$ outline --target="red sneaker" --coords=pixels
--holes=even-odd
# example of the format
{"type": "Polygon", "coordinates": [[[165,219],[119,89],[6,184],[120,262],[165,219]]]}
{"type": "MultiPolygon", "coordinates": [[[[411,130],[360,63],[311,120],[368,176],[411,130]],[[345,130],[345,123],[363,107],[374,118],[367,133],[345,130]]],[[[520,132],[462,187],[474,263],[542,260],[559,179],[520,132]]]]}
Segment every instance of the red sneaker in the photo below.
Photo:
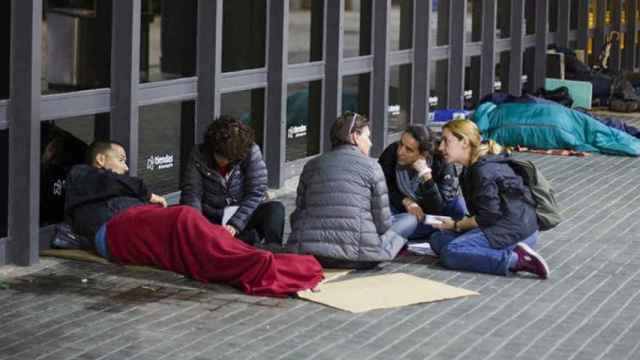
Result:
{"type": "Polygon", "coordinates": [[[547,279],[549,274],[549,269],[544,259],[530,247],[526,244],[521,242],[517,244],[513,251],[518,255],[518,260],[515,266],[512,270],[514,272],[522,271],[531,273],[536,275],[542,279],[547,279]]]}

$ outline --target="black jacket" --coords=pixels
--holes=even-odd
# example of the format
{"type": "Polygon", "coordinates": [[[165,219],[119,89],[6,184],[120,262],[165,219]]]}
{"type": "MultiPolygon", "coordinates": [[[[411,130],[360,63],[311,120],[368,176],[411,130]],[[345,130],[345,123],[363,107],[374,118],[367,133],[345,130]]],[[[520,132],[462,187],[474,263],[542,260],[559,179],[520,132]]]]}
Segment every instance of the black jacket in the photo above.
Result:
{"type": "Polygon", "coordinates": [[[221,224],[224,208],[233,205],[239,206],[238,210],[228,223],[233,226],[239,231],[243,231],[257,207],[265,199],[267,188],[267,170],[258,146],[254,143],[249,154],[244,160],[233,165],[226,178],[220,174],[210,156],[207,156],[204,145],[199,145],[193,150],[181,179],[181,194],[180,203],[191,206],[201,211],[211,222],[221,224]]]}
{"type": "Polygon", "coordinates": [[[141,179],[125,175],[119,175],[110,171],[101,169],[86,165],[75,165],[66,178],[65,216],[71,220],[71,225],[74,232],[92,239],[100,226],[119,213],[133,206],[146,204],[150,200],[151,194],[141,179]]]}
{"type": "MultiPolygon", "coordinates": [[[[417,202],[425,213],[432,214],[442,214],[443,208],[458,195],[458,176],[454,165],[447,163],[441,156],[436,155],[430,165],[432,172],[432,178],[428,181],[421,183],[417,191],[417,202]]],[[[379,162],[384,172],[389,194],[390,205],[397,210],[404,211],[404,207],[402,203],[404,196],[398,187],[396,177],[397,155],[397,149],[400,142],[395,142],[387,147],[379,158],[379,162]]]]}
{"type": "Polygon", "coordinates": [[[467,208],[471,215],[475,215],[479,227],[487,237],[492,247],[498,249],[503,248],[524,240],[538,230],[537,219],[530,190],[523,182],[522,178],[515,174],[508,164],[496,161],[505,157],[501,155],[485,155],[469,167],[464,169],[461,175],[461,185],[467,208]]]}

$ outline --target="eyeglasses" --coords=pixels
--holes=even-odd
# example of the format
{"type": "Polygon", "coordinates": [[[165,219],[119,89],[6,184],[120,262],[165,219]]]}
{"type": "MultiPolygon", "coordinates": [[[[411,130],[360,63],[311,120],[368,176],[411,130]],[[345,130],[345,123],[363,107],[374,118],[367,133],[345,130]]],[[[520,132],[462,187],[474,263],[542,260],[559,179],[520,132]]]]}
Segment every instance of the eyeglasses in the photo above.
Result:
{"type": "Polygon", "coordinates": [[[358,114],[356,113],[354,113],[352,119],[350,126],[347,133],[350,134],[351,134],[352,131],[355,124],[356,120],[358,116],[358,114]]]}

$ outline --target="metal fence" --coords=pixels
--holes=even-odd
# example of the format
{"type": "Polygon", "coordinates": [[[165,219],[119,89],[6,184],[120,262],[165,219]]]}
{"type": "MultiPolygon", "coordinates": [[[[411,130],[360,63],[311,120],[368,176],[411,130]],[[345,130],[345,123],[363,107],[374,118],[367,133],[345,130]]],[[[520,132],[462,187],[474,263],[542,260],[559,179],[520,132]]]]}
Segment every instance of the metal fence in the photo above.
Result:
{"type": "MultiPolygon", "coordinates": [[[[197,24],[195,75],[154,82],[140,83],[141,41],[149,41],[141,31],[143,0],[94,0],[98,3],[111,2],[111,15],[110,63],[109,85],[103,88],[46,95],[42,95],[42,24],[43,0],[11,0],[10,31],[10,69],[1,79],[11,79],[9,98],[0,102],[0,133],[8,133],[9,155],[5,176],[8,180],[8,237],[0,239],[0,263],[32,264],[38,261],[39,248],[46,245],[39,226],[40,126],[42,121],[94,114],[109,114],[107,121],[95,124],[96,130],[126,145],[131,159],[130,172],[138,174],[140,108],[147,105],[195,101],[192,116],[183,121],[180,139],[165,139],[180,142],[183,155],[195,144],[211,121],[222,112],[221,100],[226,94],[257,89],[258,109],[251,114],[257,119],[256,132],[268,166],[270,187],[280,187],[286,179],[298,173],[309,157],[328,150],[330,126],[338,114],[346,109],[345,84],[354,84],[358,91],[355,109],[367,115],[371,121],[374,155],[400,136],[390,118],[402,113],[399,129],[407,123],[426,123],[433,108],[463,108],[467,94],[471,102],[499,87],[517,96],[524,88],[535,89],[542,86],[545,78],[546,51],[550,44],[579,49],[601,49],[606,33],[615,30],[624,34],[623,53],[618,45],[612,51],[612,66],[635,70],[637,62],[638,3],[634,0],[494,0],[361,0],[267,0],[260,15],[267,33],[261,45],[264,56],[255,68],[222,72],[224,67],[233,68],[233,59],[223,62],[223,40],[233,42],[234,36],[225,24],[225,7],[238,2],[234,0],[198,0],[194,20],[197,24]],[[285,150],[298,130],[288,124],[292,85],[307,84],[304,91],[307,109],[303,155],[289,162],[285,150]],[[292,56],[291,48],[300,45],[290,40],[298,35],[290,26],[297,21],[297,7],[307,9],[311,15],[309,54],[300,62],[292,56]],[[356,50],[349,51],[353,39],[347,35],[348,30],[358,32],[356,50]],[[355,25],[346,22],[353,18],[360,22],[355,25]]],[[[242,43],[230,45],[242,58],[242,43]]]]}

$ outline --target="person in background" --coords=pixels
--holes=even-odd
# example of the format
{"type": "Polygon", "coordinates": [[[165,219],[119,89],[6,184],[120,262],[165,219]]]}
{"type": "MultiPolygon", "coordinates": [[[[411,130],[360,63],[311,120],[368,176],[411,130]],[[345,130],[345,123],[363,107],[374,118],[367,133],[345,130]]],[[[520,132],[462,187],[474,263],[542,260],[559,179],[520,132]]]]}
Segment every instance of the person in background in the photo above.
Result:
{"type": "Polygon", "coordinates": [[[204,142],[193,149],[181,180],[181,191],[180,204],[191,206],[199,211],[214,224],[220,224],[231,234],[252,245],[265,241],[271,244],[283,244],[284,219],[285,213],[284,205],[277,201],[267,201],[267,170],[259,148],[255,143],[253,130],[242,122],[232,117],[223,115],[209,126],[204,137],[204,142]]]}
{"type": "Polygon", "coordinates": [[[476,125],[471,120],[462,119],[451,121],[444,125],[440,150],[447,161],[464,166],[460,179],[462,191],[470,215],[458,220],[446,220],[433,226],[441,230],[432,235],[430,241],[431,247],[440,257],[441,264],[447,268],[502,275],[523,271],[531,273],[543,279],[548,277],[549,269],[542,256],[533,250],[539,235],[536,211],[531,201],[532,197],[530,190],[521,177],[516,174],[507,163],[499,161],[507,156],[500,145],[491,140],[485,144],[481,140],[481,135],[476,125]]]}
{"type": "Polygon", "coordinates": [[[331,267],[362,268],[375,267],[379,262],[393,259],[406,243],[406,236],[415,229],[415,219],[408,225],[398,221],[393,226],[384,174],[376,160],[368,157],[371,145],[368,119],[356,113],[346,112],[336,120],[331,129],[332,150],[311,160],[304,166],[297,189],[296,208],[291,215],[292,232],[289,238],[289,243],[297,248],[298,252],[313,254],[323,265],[331,267]]]}

